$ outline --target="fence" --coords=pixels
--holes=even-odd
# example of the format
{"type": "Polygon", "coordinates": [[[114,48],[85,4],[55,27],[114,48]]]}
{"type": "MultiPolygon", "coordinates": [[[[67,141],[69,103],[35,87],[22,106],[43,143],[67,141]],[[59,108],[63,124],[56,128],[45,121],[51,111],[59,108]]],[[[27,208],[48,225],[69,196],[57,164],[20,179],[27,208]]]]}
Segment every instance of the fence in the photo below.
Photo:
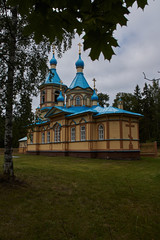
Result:
{"type": "Polygon", "coordinates": [[[156,142],[146,143],[141,143],[140,146],[140,155],[143,156],[149,156],[156,157],[157,155],[157,142],[155,141],[156,142]]]}
{"type": "MultiPolygon", "coordinates": [[[[13,154],[17,154],[18,152],[18,148],[13,148],[13,154]]],[[[4,148],[0,148],[0,155],[3,155],[4,153],[4,148]]]]}

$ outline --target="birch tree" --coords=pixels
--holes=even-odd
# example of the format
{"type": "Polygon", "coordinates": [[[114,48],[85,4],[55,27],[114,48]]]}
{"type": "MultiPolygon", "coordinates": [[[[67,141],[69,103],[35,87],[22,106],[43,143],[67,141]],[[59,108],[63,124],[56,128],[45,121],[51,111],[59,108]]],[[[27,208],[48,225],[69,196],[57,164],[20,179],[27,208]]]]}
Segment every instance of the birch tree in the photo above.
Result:
{"type": "Polygon", "coordinates": [[[22,33],[25,25],[26,25],[26,21],[25,17],[22,18],[17,11],[17,6],[10,7],[6,5],[6,1],[1,1],[0,6],[0,46],[1,50],[0,55],[0,86],[2,90],[1,101],[5,110],[5,126],[4,145],[5,149],[4,156],[4,166],[3,170],[4,174],[7,178],[14,177],[14,172],[12,154],[12,141],[13,137],[12,133],[13,111],[13,106],[18,100],[18,96],[24,92],[31,96],[36,95],[37,91],[37,87],[44,78],[46,74],[47,67],[46,63],[47,59],[47,40],[44,45],[44,41],[36,45],[33,39],[33,35],[29,37],[25,37],[22,33]]]}

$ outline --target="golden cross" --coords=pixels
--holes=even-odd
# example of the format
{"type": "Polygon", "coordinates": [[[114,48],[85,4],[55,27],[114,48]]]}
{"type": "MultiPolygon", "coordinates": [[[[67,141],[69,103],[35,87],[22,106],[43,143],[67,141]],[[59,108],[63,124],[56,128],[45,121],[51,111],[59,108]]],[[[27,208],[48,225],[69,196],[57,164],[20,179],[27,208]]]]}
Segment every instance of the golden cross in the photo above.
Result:
{"type": "Polygon", "coordinates": [[[55,46],[56,45],[52,44],[52,49],[54,55],[55,52],[55,46]]]}
{"type": "Polygon", "coordinates": [[[92,81],[94,82],[94,91],[95,89],[95,85],[96,79],[94,77],[92,81]]]}
{"type": "Polygon", "coordinates": [[[81,49],[82,45],[81,43],[78,44],[79,48],[79,55],[81,53],[81,49]]]}

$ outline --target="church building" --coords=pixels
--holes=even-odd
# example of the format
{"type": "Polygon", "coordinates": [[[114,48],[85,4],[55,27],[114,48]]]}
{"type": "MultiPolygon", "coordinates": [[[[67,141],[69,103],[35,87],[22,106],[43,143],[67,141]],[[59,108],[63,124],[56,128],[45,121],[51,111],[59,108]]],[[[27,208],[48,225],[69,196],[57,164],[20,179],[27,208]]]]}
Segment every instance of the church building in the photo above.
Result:
{"type": "Polygon", "coordinates": [[[81,57],[81,47],[79,43],[79,54],[78,59],[75,64],[77,73],[70,86],[65,85],[61,80],[56,70],[57,61],[55,58],[54,48],[53,51],[53,56],[50,62],[50,71],[45,81],[39,86],[40,94],[40,106],[36,110],[36,120],[34,124],[28,127],[27,146],[27,153],[34,154],[41,154],[51,156],[63,156],[84,157],[112,159],[140,159],[139,132],[139,122],[140,114],[123,110],[123,106],[122,101],[119,101],[119,106],[116,108],[111,106],[107,107],[101,107],[98,102],[98,98],[97,91],[95,87],[95,78],[93,89],[88,83],[83,72],[84,66],[84,62],[81,57]]]}

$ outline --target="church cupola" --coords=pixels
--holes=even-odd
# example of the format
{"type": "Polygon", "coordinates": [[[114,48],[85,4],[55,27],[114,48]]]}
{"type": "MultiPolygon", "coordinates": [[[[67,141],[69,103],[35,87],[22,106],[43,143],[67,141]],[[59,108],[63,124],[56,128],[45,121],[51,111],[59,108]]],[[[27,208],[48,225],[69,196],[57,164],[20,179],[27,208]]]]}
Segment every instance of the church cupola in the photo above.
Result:
{"type": "Polygon", "coordinates": [[[51,60],[50,61],[50,67],[51,69],[55,69],[57,64],[57,59],[56,61],[54,54],[55,56],[55,47],[54,44],[52,48],[53,50],[53,55],[51,60]]]}
{"type": "Polygon", "coordinates": [[[91,98],[92,101],[98,101],[98,97],[95,91],[95,89],[91,98]]]}
{"type": "Polygon", "coordinates": [[[82,46],[79,42],[78,46],[79,44],[79,58],[76,62],[75,64],[76,66],[77,72],[83,72],[84,64],[84,62],[81,58],[81,46],[82,46]]]}
{"type": "Polygon", "coordinates": [[[62,80],[61,82],[60,89],[60,93],[58,97],[57,98],[58,106],[63,106],[64,104],[64,98],[62,94],[62,80]]]}
{"type": "Polygon", "coordinates": [[[64,98],[62,94],[62,91],[60,91],[60,93],[57,99],[58,105],[59,106],[63,106],[64,104],[64,98]]]}
{"type": "Polygon", "coordinates": [[[87,81],[84,76],[83,71],[84,66],[84,62],[81,58],[81,46],[82,46],[79,42],[78,46],[79,44],[79,58],[76,62],[75,64],[76,66],[77,71],[76,76],[73,80],[69,87],[69,89],[73,89],[77,87],[82,88],[80,89],[85,89],[89,88],[91,89],[87,81]]]}
{"type": "Polygon", "coordinates": [[[44,82],[39,86],[40,92],[40,106],[41,112],[47,112],[48,110],[49,109],[54,106],[63,106],[64,104],[64,100],[63,96],[64,92],[67,88],[67,86],[61,83],[61,80],[56,70],[57,61],[55,57],[55,46],[53,45],[52,47],[53,51],[53,55],[51,60],[50,61],[50,67],[49,72],[44,82]],[[60,91],[61,89],[61,93],[60,95],[60,91]],[[58,102],[58,98],[59,96],[59,100],[58,102]],[[61,96],[63,97],[60,97],[61,96]]]}
{"type": "Polygon", "coordinates": [[[95,78],[93,79],[94,85],[94,90],[93,94],[91,98],[92,104],[92,106],[97,106],[98,101],[98,97],[96,92],[95,83],[96,82],[95,78]]]}
{"type": "Polygon", "coordinates": [[[81,46],[82,46],[79,42],[78,47],[79,45],[79,57],[75,64],[76,66],[77,72],[75,77],[71,83],[69,87],[66,91],[66,105],[67,107],[76,106],[85,106],[90,107],[91,105],[91,97],[93,94],[93,90],[89,85],[84,75],[83,70],[84,66],[84,62],[81,58],[81,46]]]}
{"type": "Polygon", "coordinates": [[[75,66],[76,64],[76,68],[84,68],[84,62],[81,58],[81,54],[79,54],[79,59],[76,61],[75,66]]]}
{"type": "Polygon", "coordinates": [[[118,107],[119,109],[123,109],[123,102],[121,98],[118,100],[118,107]]]}

